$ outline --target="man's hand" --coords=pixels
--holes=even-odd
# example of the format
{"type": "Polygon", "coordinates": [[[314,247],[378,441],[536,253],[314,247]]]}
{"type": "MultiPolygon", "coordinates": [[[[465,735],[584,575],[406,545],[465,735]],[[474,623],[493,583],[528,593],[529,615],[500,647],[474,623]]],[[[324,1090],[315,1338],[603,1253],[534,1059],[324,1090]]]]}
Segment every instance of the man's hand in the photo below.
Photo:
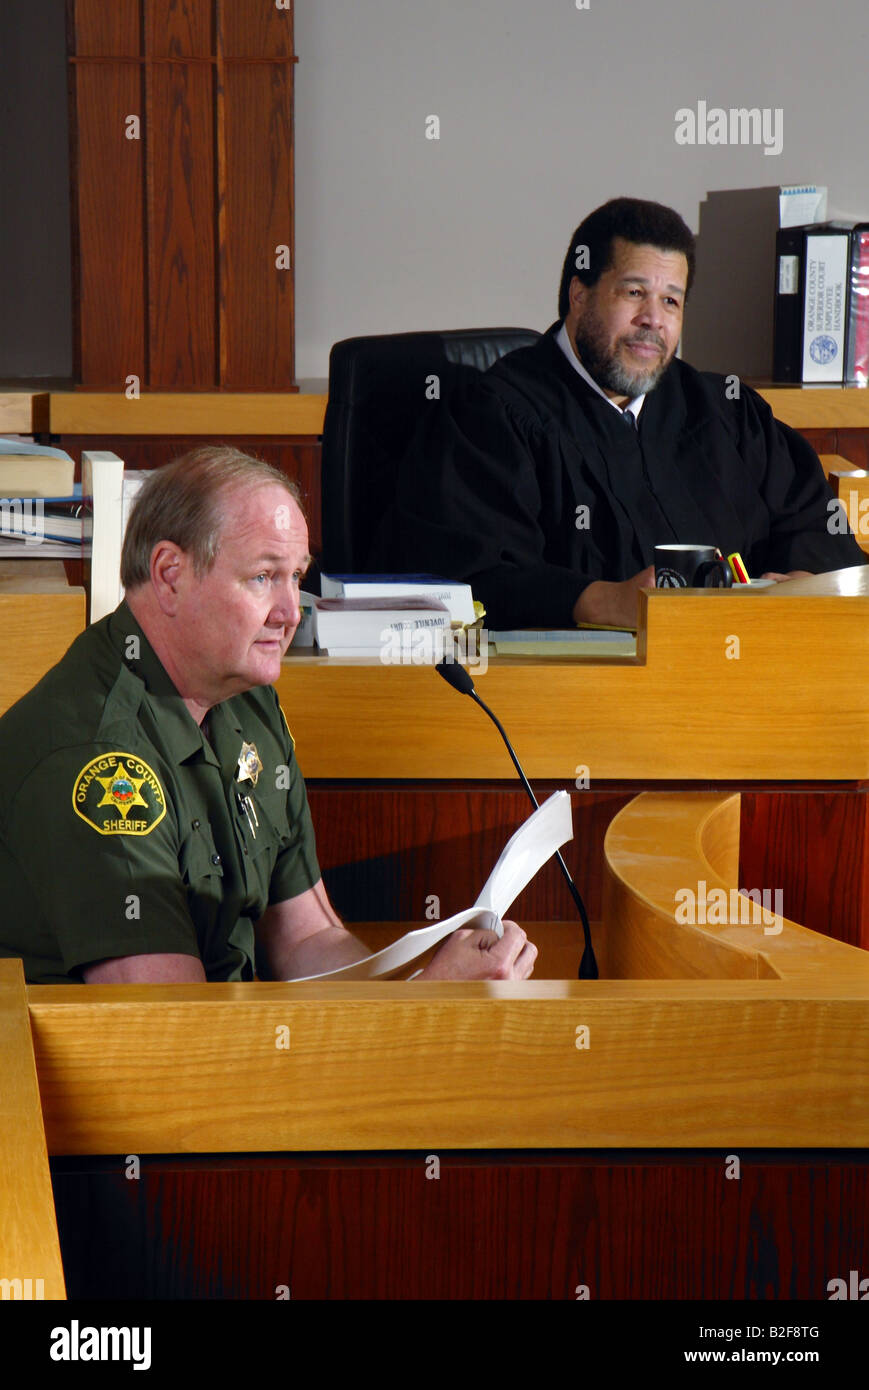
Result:
{"type": "Polygon", "coordinates": [[[572,617],[575,623],[590,623],[636,629],[638,619],[638,592],[641,587],[655,587],[655,575],[654,566],[650,566],[627,580],[619,582],[594,581],[586,587],[574,606],[572,617]]]}
{"type": "Polygon", "coordinates": [[[785,573],[775,572],[765,572],[760,578],[772,580],[779,582],[797,578],[808,577],[813,577],[812,572],[798,570],[785,573]]]}
{"type": "Polygon", "coordinates": [[[505,919],[503,937],[499,939],[491,930],[466,927],[455,930],[441,946],[431,961],[417,978],[421,980],[522,980],[531,976],[538,949],[528,940],[525,931],[514,922],[505,919]]]}

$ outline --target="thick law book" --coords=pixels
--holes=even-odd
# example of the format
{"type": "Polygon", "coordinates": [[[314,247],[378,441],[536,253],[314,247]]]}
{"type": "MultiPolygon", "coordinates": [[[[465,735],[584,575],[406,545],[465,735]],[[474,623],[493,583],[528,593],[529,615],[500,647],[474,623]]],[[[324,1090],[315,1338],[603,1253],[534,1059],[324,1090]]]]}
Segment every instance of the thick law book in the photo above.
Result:
{"type": "Polygon", "coordinates": [[[303,594],[304,605],[311,610],[313,640],[319,648],[342,655],[362,655],[376,653],[395,638],[410,641],[416,634],[450,633],[450,614],[445,605],[432,599],[396,596],[389,599],[363,598],[326,598],[303,594]]]}
{"type": "Polygon", "coordinates": [[[390,599],[398,595],[434,599],[446,606],[450,613],[451,622],[471,625],[475,620],[473,596],[470,585],[429,574],[339,574],[329,575],[322,573],[320,577],[322,597],[390,599]]]}
{"type": "Polygon", "coordinates": [[[63,450],[17,439],[0,437],[0,496],[7,498],[49,498],[69,495],[73,492],[74,463],[71,457],[63,450]]]}
{"type": "Polygon", "coordinates": [[[353,980],[382,979],[396,973],[423,956],[458,928],[468,926],[492,929],[499,938],[503,935],[503,919],[513,902],[541,868],[573,835],[572,814],[569,794],[563,790],[554,793],[530,815],[509,840],[473,906],[449,918],[409,932],[386,948],[362,960],[333,970],[302,978],[306,979],[353,980]]]}
{"type": "Polygon", "coordinates": [[[787,383],[840,382],[844,380],[849,277],[851,223],[829,222],[797,227],[780,228],[776,238],[776,288],[774,326],[774,380],[787,383]]]}

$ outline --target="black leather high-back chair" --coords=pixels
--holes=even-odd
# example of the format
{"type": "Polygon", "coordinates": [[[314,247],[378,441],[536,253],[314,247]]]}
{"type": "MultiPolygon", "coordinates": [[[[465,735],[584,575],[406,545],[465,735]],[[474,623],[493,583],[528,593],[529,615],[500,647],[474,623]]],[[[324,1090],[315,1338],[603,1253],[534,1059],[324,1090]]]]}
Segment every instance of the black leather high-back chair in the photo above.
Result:
{"type": "Polygon", "coordinates": [[[462,377],[485,370],[507,352],[532,344],[540,335],[533,330],[511,328],[412,333],[352,338],[334,344],[330,356],[329,393],[322,444],[321,481],[323,550],[319,568],[328,573],[364,572],[372,544],[394,495],[398,467],[407,450],[422,411],[429,405],[425,392],[433,390],[430,379],[437,376],[440,399],[444,400],[462,377]]]}

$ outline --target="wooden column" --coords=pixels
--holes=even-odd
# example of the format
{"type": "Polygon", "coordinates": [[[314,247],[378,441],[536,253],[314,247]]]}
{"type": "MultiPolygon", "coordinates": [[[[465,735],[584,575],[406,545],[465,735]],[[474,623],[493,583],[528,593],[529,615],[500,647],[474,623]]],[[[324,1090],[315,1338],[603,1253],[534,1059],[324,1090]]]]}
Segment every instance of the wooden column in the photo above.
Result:
{"type": "Polygon", "coordinates": [[[70,72],[74,258],[76,279],[75,374],[82,386],[123,391],[135,375],[140,389],[295,391],[293,327],[293,11],[259,0],[118,0],[111,7],[93,0],[69,0],[70,72]]]}

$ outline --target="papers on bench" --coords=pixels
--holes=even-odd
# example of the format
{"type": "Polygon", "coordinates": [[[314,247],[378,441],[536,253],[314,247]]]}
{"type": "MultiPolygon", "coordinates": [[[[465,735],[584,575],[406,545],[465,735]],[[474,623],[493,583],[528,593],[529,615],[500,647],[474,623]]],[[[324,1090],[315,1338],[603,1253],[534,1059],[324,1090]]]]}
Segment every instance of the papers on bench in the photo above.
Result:
{"type": "Polygon", "coordinates": [[[363,960],[302,979],[357,980],[383,978],[398,971],[427,952],[458,928],[469,925],[491,928],[499,938],[503,935],[502,919],[515,899],[552,855],[573,836],[570,797],[566,791],[558,791],[533,812],[507,843],[474,906],[447,919],[410,932],[389,946],[363,960]]]}
{"type": "Polygon", "coordinates": [[[531,630],[491,631],[487,634],[499,656],[531,656],[542,659],[568,656],[588,658],[636,656],[636,633],[622,629],[595,627],[560,630],[553,629],[531,630]]]}

